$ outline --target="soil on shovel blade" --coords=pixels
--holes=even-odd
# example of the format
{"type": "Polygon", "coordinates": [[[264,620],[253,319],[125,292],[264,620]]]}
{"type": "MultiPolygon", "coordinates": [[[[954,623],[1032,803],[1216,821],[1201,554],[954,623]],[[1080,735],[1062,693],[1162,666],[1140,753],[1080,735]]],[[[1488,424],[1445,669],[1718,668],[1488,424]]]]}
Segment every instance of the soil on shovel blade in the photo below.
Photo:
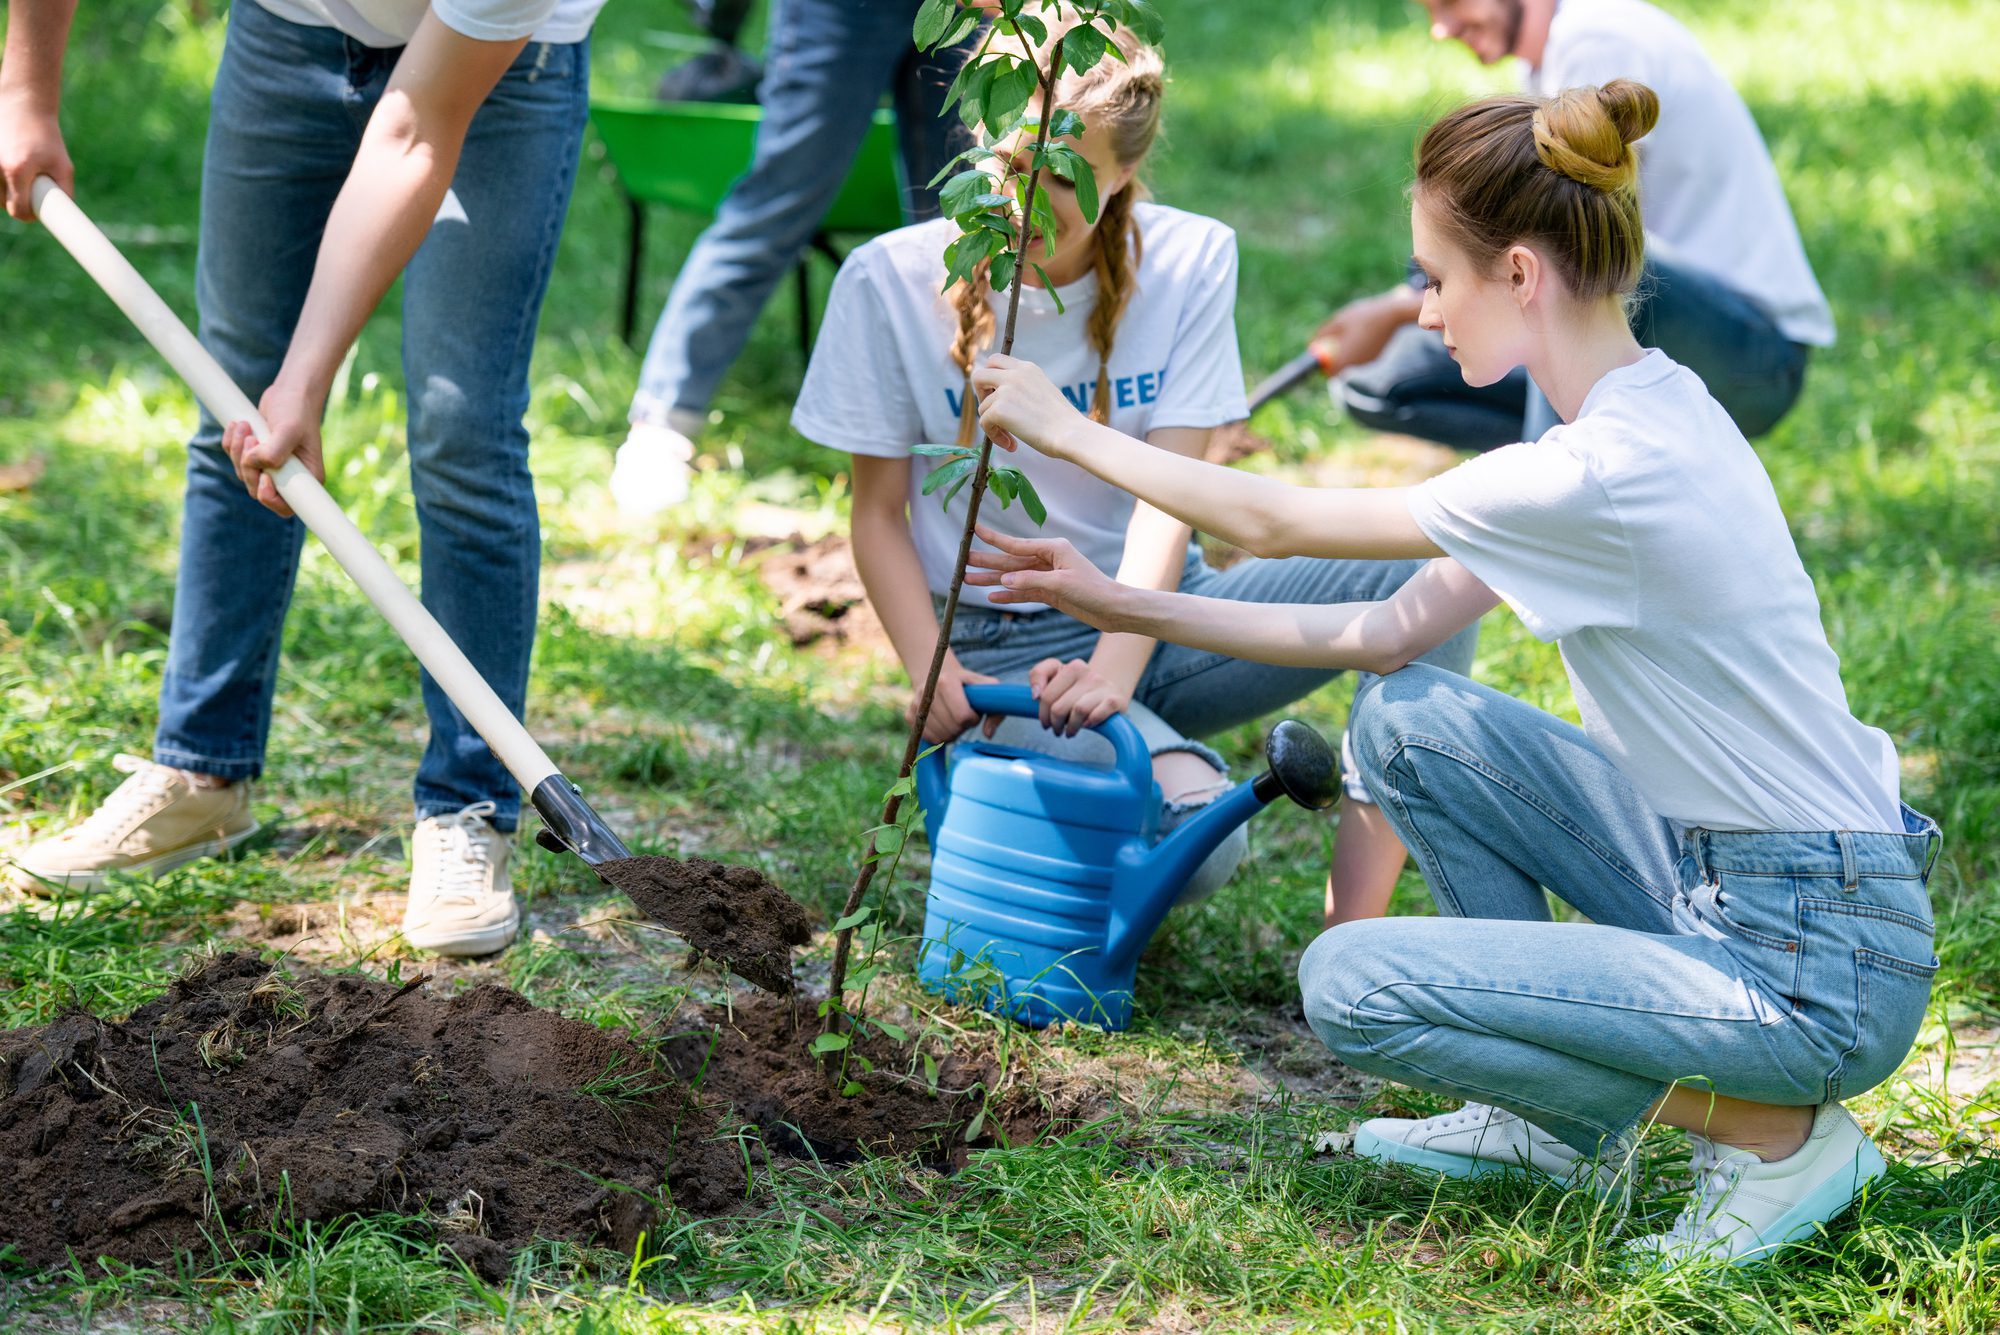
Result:
{"type": "Polygon", "coordinates": [[[724,864],[698,857],[684,861],[662,856],[641,856],[602,862],[593,870],[633,900],[640,909],[689,942],[697,951],[722,961],[732,972],[773,993],[789,993],[793,988],[791,950],[811,941],[808,911],[753,867],[724,864]]]}
{"type": "Polygon", "coordinates": [[[664,1199],[700,1215],[740,1206],[745,1179],[740,1149],[714,1138],[716,1116],[688,1086],[628,1042],[489,984],[447,999],[354,976],[287,975],[251,954],[214,956],[121,1023],[74,1014],[37,1028],[0,1032],[0,1252],[10,1245],[31,1265],[61,1264],[67,1251],[151,1263],[277,1222],[381,1211],[432,1215],[449,1243],[486,1275],[499,1276],[509,1251],[540,1235],[630,1248],[664,1199]]]}

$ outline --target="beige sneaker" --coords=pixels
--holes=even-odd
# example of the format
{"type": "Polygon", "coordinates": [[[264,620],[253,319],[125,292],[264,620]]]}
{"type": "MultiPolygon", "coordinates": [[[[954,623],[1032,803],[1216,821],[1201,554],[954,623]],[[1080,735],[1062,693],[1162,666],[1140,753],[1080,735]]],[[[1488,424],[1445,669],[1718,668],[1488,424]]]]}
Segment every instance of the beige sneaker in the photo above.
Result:
{"type": "Polygon", "coordinates": [[[520,914],[512,891],[508,867],[512,837],[495,829],[484,819],[495,812],[495,804],[487,800],[453,814],[420,820],[415,833],[411,882],[403,929],[404,938],[414,947],[450,956],[482,956],[504,949],[519,932],[520,914]]]}
{"type": "Polygon", "coordinates": [[[76,826],[33,843],[14,856],[13,883],[34,894],[60,890],[90,892],[107,888],[114,873],[150,877],[194,860],[219,854],[253,836],[260,827],[250,811],[250,785],[246,780],[212,788],[195,786],[184,771],[128,754],[118,754],[113,767],[130,775],[90,816],[76,826]]]}

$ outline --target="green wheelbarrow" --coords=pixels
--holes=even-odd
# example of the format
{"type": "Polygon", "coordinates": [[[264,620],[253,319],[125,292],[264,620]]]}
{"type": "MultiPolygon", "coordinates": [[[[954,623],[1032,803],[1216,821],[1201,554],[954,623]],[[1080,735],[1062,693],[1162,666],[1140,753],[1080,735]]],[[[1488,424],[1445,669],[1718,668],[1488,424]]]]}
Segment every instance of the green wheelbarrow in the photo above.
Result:
{"type": "MultiPolygon", "coordinates": [[[[714,216],[726,195],[749,167],[763,110],[752,105],[593,98],[589,116],[606,149],[628,208],[630,219],[620,334],[629,345],[635,330],[647,207],[655,204],[707,219],[714,216]]],[[[902,226],[904,183],[893,113],[878,109],[846,179],[813,238],[812,247],[837,266],[843,258],[830,242],[834,234],[874,234],[902,226]]],[[[805,255],[796,270],[801,351],[809,355],[812,332],[810,279],[805,255]]]]}

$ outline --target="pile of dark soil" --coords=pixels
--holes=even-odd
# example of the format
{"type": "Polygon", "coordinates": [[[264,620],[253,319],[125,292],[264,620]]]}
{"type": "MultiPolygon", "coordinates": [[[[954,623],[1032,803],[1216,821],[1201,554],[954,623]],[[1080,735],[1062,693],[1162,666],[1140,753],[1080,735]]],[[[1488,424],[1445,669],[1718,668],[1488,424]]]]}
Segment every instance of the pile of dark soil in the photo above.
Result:
{"type": "Polygon", "coordinates": [[[912,1044],[873,1034],[857,1044],[846,1073],[860,1088],[840,1094],[805,1048],[819,1025],[811,1003],[753,993],[732,1007],[670,1020],[675,1035],[652,1051],[487,984],[444,1000],[414,982],[400,987],[356,976],[287,972],[251,954],[204,957],[163,995],[116,1022],[79,1014],[0,1035],[0,1243],[33,1266],[62,1265],[70,1254],[156,1264],[220,1240],[250,1250],[286,1223],[382,1210],[431,1218],[446,1242],[489,1278],[499,1278],[512,1251],[538,1237],[631,1249],[664,1205],[701,1217],[754,1208],[745,1198],[744,1125],[756,1126],[769,1153],[834,1165],[867,1154],[893,1154],[950,1169],[972,1149],[1020,1142],[1082,1122],[1092,1111],[1079,1097],[1048,1098],[1004,1076],[991,1056],[937,1050],[928,1066],[912,1044]]]}
{"type": "Polygon", "coordinates": [[[714,1139],[716,1119],[686,1085],[632,1045],[590,1025],[535,1008],[516,993],[486,985],[449,999],[352,976],[286,975],[254,955],[215,956],[121,1023],[77,1015],[0,1036],[0,1242],[34,1265],[62,1263],[67,1250],[146,1263],[280,1221],[389,1210],[434,1216],[449,1241],[484,1272],[497,1274],[508,1252],[538,1236],[631,1247],[663,1199],[695,1213],[721,1213],[741,1203],[745,1179],[740,1149],[714,1139]]]}
{"type": "Polygon", "coordinates": [[[859,1086],[858,1090],[833,1083],[807,1049],[822,1025],[814,1004],[802,998],[757,995],[705,1016],[692,1033],[681,1032],[662,1049],[666,1064],[708,1096],[759,1128],[766,1146],[779,1153],[836,1165],[867,1155],[912,1157],[933,1167],[959,1168],[971,1150],[1029,1142],[1079,1126],[1098,1111],[1093,1101],[1077,1091],[1050,1091],[1008,1079],[990,1054],[947,1051],[933,1057],[934,1071],[923,1064],[914,1044],[871,1031],[853,1045],[840,1079],[859,1086]]]}
{"type": "Polygon", "coordinates": [[[769,991],[788,994],[794,986],[790,950],[811,941],[808,911],[753,867],[724,864],[698,857],[684,861],[662,856],[642,856],[601,862],[593,870],[632,899],[641,910],[682,937],[699,952],[719,959],[738,975],[769,991]]]}

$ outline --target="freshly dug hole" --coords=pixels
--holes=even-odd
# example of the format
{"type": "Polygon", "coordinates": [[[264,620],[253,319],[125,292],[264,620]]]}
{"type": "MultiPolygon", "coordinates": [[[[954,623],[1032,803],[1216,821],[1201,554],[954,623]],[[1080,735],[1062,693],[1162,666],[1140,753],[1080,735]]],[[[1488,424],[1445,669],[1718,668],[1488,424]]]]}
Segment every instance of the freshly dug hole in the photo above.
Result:
{"type": "Polygon", "coordinates": [[[872,1032],[855,1044],[843,1077],[861,1086],[857,1093],[842,1094],[829,1073],[840,1068],[837,1054],[825,1068],[807,1049],[823,1024],[811,999],[754,995],[708,1013],[663,1046],[663,1059],[680,1077],[759,1128],[766,1146],[777,1153],[827,1164],[845,1163],[865,1155],[913,1157],[933,1167],[960,1168],[971,1150],[1024,1143],[1079,1126],[1100,1111],[1095,1099],[1077,1090],[1047,1091],[1005,1071],[991,1053],[948,1051],[937,1057],[935,1092],[913,1045],[872,1032]]]}
{"type": "Polygon", "coordinates": [[[516,993],[487,984],[449,998],[356,976],[285,972],[253,954],[210,957],[123,1022],[74,1014],[34,1028],[0,1032],[0,1243],[36,1267],[99,1256],[156,1265],[225,1237],[248,1251],[268,1225],[380,1211],[431,1217],[448,1243],[491,1280],[502,1276],[510,1252],[538,1237],[631,1249],[664,1203],[698,1217],[745,1209],[744,1142],[733,1132],[752,1123],[772,1153],[834,1165],[866,1154],[910,1156],[937,1168],[959,1167],[971,1149],[1019,1143],[1084,1122],[1095,1110],[1084,1096],[1042,1094],[985,1053],[942,1053],[934,1096],[911,1045],[872,1035],[857,1046],[876,1070],[851,1069],[863,1092],[843,1098],[805,1048],[820,1023],[807,1000],[748,993],[732,1008],[675,1017],[657,1059],[623,1038],[535,1007],[516,993]]]}
{"type": "Polygon", "coordinates": [[[628,1042],[489,984],[447,999],[354,976],[285,975],[251,954],[214,957],[121,1023],[75,1014],[38,1028],[0,1032],[0,1242],[34,1265],[60,1264],[68,1252],[155,1264],[216,1237],[283,1222],[378,1210],[431,1215],[468,1261],[497,1276],[508,1252],[538,1236],[629,1247],[654,1218],[656,1197],[699,1215],[740,1206],[745,1179],[740,1149],[713,1139],[717,1119],[682,1082],[628,1042]]]}

